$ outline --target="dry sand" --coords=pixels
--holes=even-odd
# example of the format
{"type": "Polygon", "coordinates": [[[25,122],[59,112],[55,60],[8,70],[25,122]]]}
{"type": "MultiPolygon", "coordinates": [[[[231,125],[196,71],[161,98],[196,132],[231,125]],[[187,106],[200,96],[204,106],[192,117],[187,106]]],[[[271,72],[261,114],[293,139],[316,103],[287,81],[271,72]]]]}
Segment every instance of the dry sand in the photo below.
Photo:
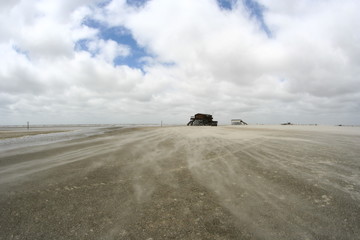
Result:
{"type": "Polygon", "coordinates": [[[0,151],[0,239],[301,239],[360,239],[360,128],[352,127],[246,126],[223,126],[214,127],[112,128],[99,135],[49,144],[0,151]]]}

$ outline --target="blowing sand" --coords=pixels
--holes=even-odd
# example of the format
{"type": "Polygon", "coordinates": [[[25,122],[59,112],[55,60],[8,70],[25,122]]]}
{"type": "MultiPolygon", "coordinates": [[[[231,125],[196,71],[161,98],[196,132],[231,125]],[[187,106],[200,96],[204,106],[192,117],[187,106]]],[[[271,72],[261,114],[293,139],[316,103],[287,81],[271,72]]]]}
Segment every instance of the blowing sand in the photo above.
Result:
{"type": "Polygon", "coordinates": [[[360,239],[360,128],[353,127],[245,126],[223,126],[215,127],[111,128],[97,135],[43,145],[0,150],[0,239],[301,239],[360,239]]]}

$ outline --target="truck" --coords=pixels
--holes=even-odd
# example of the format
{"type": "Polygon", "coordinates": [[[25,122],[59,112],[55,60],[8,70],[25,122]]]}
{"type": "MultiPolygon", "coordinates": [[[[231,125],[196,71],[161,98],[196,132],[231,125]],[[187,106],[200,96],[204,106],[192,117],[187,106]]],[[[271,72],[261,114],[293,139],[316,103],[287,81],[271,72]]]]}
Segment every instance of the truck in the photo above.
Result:
{"type": "Polygon", "coordinates": [[[208,114],[198,113],[193,116],[191,116],[190,120],[187,125],[188,126],[217,126],[218,122],[217,121],[213,121],[213,119],[212,115],[208,114]]]}

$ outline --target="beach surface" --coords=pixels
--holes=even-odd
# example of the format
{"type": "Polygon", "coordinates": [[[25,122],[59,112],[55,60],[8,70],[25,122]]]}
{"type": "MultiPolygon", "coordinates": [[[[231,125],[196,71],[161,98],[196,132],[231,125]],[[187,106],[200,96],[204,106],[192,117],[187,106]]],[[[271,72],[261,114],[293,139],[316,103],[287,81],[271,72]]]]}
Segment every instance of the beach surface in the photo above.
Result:
{"type": "Polygon", "coordinates": [[[219,239],[360,239],[360,127],[312,126],[249,126],[190,127],[181,126],[169,127],[108,127],[64,130],[42,129],[42,134],[30,135],[20,134],[10,130],[1,132],[7,136],[0,139],[0,239],[219,239]]]}

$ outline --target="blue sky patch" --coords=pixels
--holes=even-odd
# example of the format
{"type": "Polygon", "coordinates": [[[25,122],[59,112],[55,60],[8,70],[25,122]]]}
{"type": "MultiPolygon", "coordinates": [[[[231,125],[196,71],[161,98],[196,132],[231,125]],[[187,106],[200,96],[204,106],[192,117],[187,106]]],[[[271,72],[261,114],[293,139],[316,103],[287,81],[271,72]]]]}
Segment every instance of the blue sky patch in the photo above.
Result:
{"type": "Polygon", "coordinates": [[[126,3],[131,6],[136,7],[141,7],[145,5],[149,0],[126,0],[126,3]]]}
{"type": "MultiPolygon", "coordinates": [[[[265,32],[268,37],[272,37],[272,34],[269,28],[266,24],[263,15],[265,8],[255,0],[241,0],[243,4],[249,12],[251,18],[256,18],[260,25],[260,28],[265,32]]],[[[225,10],[227,10],[231,11],[237,2],[241,1],[239,0],[217,0],[219,7],[225,10]]]]}
{"type": "Polygon", "coordinates": [[[219,7],[226,10],[232,10],[233,4],[234,1],[232,0],[217,0],[219,7]]]}
{"type": "MultiPolygon", "coordinates": [[[[126,45],[130,47],[131,51],[130,55],[125,57],[121,56],[114,59],[114,65],[128,65],[129,67],[142,69],[145,63],[141,59],[147,56],[151,56],[143,47],[139,46],[135,39],[133,37],[130,31],[126,28],[121,26],[115,27],[108,27],[107,25],[103,24],[99,21],[89,18],[88,18],[83,21],[83,24],[89,27],[94,28],[99,30],[98,38],[105,40],[112,40],[120,44],[126,45]]],[[[89,39],[81,39],[75,44],[75,49],[79,51],[86,51],[90,52],[87,45],[88,45],[89,39]]]]}
{"type": "Polygon", "coordinates": [[[30,59],[29,54],[29,52],[25,50],[22,49],[16,45],[13,45],[12,48],[18,53],[23,55],[28,59],[30,59]]]}
{"type": "Polygon", "coordinates": [[[89,40],[87,39],[82,39],[78,40],[75,44],[75,50],[78,51],[89,51],[88,46],[88,44],[89,40]]]}
{"type": "Polygon", "coordinates": [[[113,0],[104,0],[96,4],[96,6],[101,8],[106,6],[113,0]]]}
{"type": "Polygon", "coordinates": [[[269,28],[266,24],[263,15],[263,13],[265,9],[264,6],[263,6],[256,1],[254,0],[243,0],[244,4],[249,11],[250,13],[250,17],[255,17],[260,24],[261,29],[266,33],[268,37],[272,37],[272,34],[269,28]]]}

